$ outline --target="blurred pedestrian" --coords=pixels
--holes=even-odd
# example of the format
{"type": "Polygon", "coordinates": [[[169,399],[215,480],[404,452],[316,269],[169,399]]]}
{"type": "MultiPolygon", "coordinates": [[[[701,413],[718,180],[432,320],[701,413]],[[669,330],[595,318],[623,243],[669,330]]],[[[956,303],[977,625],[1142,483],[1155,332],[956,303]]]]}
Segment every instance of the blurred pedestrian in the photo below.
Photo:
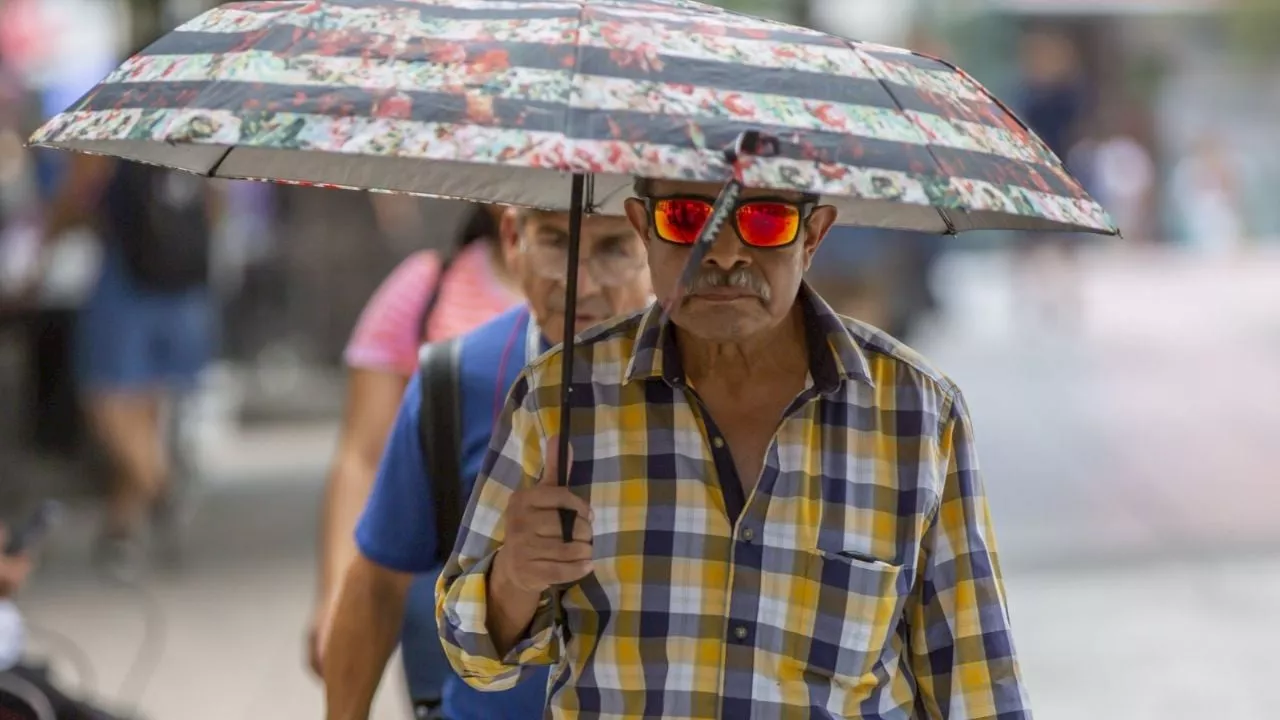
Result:
{"type": "Polygon", "coordinates": [[[142,164],[77,154],[54,197],[43,228],[42,268],[48,259],[50,246],[72,228],[87,223],[103,241],[101,272],[78,315],[75,365],[89,423],[106,452],[114,474],[106,521],[94,555],[100,567],[113,574],[133,575],[141,569],[145,544],[143,532],[148,517],[163,550],[176,551],[176,501],[168,417],[183,394],[192,390],[211,358],[215,342],[215,319],[209,283],[209,245],[221,212],[218,190],[202,177],[142,164]]]}
{"type": "Polygon", "coordinates": [[[1211,129],[1201,135],[1175,166],[1170,183],[1173,196],[1180,198],[1176,210],[1187,244],[1200,251],[1215,255],[1231,255],[1243,249],[1248,241],[1248,230],[1238,170],[1222,138],[1211,129]]]}
{"type": "MultiPolygon", "coordinates": [[[[437,527],[445,513],[433,503],[435,483],[456,483],[465,499],[483,459],[494,421],[509,388],[526,363],[562,340],[569,214],[510,209],[502,223],[502,248],[529,304],[508,311],[461,337],[456,366],[460,424],[456,451],[461,478],[434,478],[421,444],[423,378],[416,373],[403,397],[373,490],[356,532],[359,552],[345,577],[323,663],[331,720],[365,718],[403,617],[406,627],[429,628],[434,634],[414,640],[432,645],[442,664],[429,670],[445,675],[439,702],[423,696],[418,680],[428,668],[412,666],[427,654],[402,639],[417,717],[486,720],[542,718],[546,684],[545,672],[507,693],[485,694],[470,688],[453,673],[442,653],[434,622],[434,579],[451,548],[437,547],[437,527]]],[[[647,304],[650,296],[643,244],[625,218],[592,216],[584,219],[576,330],[580,332],[615,315],[636,312],[647,304]]]]}
{"type": "MultiPolygon", "coordinates": [[[[418,365],[418,349],[423,342],[443,340],[471,330],[523,301],[517,283],[508,265],[497,235],[503,207],[475,205],[451,248],[444,253],[426,249],[408,256],[386,279],[369,300],[355,328],[345,354],[348,376],[346,407],[340,437],[327,482],[321,520],[319,585],[308,632],[309,664],[315,673],[321,674],[330,613],[348,567],[357,555],[354,536],[357,520],[369,497],[380,458],[407,384],[418,365]]],[[[410,690],[417,697],[438,698],[443,678],[450,674],[434,629],[434,596],[430,580],[415,586],[405,618],[401,653],[410,690]]],[[[387,201],[389,195],[376,204],[385,234],[402,235],[416,223],[413,214],[395,212],[405,205],[387,201]]]]}
{"type": "MultiPolygon", "coordinates": [[[[1084,134],[1085,121],[1093,106],[1093,97],[1078,50],[1070,37],[1050,29],[1035,29],[1022,36],[1020,61],[1022,76],[1015,102],[1022,117],[1028,125],[1060,159],[1065,161],[1084,134]]],[[[1078,273],[1078,237],[1063,233],[1024,233],[1012,247],[1017,284],[1016,305],[1037,312],[1034,321],[1070,328],[1077,321],[1081,303],[1078,273]]]]}

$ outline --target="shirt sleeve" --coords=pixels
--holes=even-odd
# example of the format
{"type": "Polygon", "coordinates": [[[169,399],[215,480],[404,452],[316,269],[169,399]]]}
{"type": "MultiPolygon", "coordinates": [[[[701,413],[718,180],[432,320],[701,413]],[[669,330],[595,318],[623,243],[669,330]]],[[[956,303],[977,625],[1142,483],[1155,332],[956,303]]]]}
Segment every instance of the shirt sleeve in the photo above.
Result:
{"type": "Polygon", "coordinates": [[[356,545],[364,556],[382,566],[404,573],[426,573],[436,568],[436,521],[431,482],[427,472],[418,433],[418,425],[421,412],[421,378],[415,371],[407,386],[375,479],[375,483],[356,529],[356,545]]]}
{"type": "Polygon", "coordinates": [[[909,660],[918,684],[919,706],[930,720],[961,718],[973,720],[1031,720],[1032,715],[1013,644],[1006,600],[988,506],[979,472],[970,417],[962,397],[957,393],[941,434],[939,449],[945,472],[941,500],[922,539],[919,582],[909,602],[907,617],[911,630],[909,660]]]}
{"type": "Polygon", "coordinates": [[[555,636],[550,597],[545,595],[525,636],[504,656],[499,656],[487,628],[488,570],[504,539],[504,514],[512,492],[534,484],[542,469],[542,448],[546,438],[525,370],[515,383],[496,427],[467,510],[455,552],[439,577],[437,588],[437,621],[446,654],[456,672],[469,684],[481,690],[496,691],[509,689],[535,672],[535,668],[557,662],[559,647],[553,640],[555,636]]]}
{"type": "Polygon", "coordinates": [[[398,265],[373,294],[360,315],[344,354],[345,363],[352,368],[393,372],[407,377],[416,370],[418,355],[424,332],[422,312],[439,279],[441,263],[433,252],[425,251],[410,256],[398,265]]]}

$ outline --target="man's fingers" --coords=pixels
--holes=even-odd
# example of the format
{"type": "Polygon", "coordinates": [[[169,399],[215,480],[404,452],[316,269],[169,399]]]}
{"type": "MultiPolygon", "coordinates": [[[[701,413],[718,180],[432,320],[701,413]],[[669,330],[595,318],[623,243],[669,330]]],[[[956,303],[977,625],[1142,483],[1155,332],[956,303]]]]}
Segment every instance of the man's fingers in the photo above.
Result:
{"type": "Polygon", "coordinates": [[[534,562],[578,562],[590,560],[593,556],[593,548],[589,543],[577,541],[565,544],[559,537],[550,538],[538,537],[527,541],[520,554],[523,559],[534,562]]]}
{"type": "MultiPolygon", "coordinates": [[[[542,511],[534,518],[530,528],[535,536],[542,538],[554,538],[559,542],[563,543],[562,526],[557,512],[542,511]]],[[[579,542],[590,543],[593,537],[593,533],[590,521],[580,513],[576,513],[572,540],[579,542]]]]}
{"type": "Polygon", "coordinates": [[[584,500],[566,488],[540,486],[529,493],[527,507],[533,512],[559,509],[562,508],[574,511],[591,521],[593,515],[590,505],[584,500]]]}

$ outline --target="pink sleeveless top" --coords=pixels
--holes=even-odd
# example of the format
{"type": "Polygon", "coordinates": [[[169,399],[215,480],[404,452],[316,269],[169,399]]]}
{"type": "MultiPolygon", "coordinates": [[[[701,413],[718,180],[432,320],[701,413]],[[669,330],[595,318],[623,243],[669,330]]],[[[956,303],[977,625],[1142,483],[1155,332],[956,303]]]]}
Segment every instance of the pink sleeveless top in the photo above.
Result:
{"type": "Polygon", "coordinates": [[[418,368],[418,348],[424,340],[442,340],[465,333],[512,307],[525,302],[523,298],[500,281],[491,265],[491,245],[479,240],[462,249],[444,276],[435,308],[425,327],[419,327],[430,293],[440,279],[442,257],[434,251],[423,251],[413,254],[398,265],[373,294],[361,314],[344,354],[348,367],[392,372],[408,377],[418,368]]]}

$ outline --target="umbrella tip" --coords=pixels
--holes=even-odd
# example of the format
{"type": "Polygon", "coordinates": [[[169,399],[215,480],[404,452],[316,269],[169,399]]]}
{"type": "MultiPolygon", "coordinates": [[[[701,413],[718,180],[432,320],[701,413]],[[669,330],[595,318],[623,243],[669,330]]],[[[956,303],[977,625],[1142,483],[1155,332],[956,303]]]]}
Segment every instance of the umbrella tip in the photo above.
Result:
{"type": "Polygon", "coordinates": [[[725,151],[726,160],[731,164],[736,163],[742,156],[768,157],[777,156],[780,152],[780,141],[776,137],[757,130],[746,130],[738,137],[733,146],[725,151]]]}

